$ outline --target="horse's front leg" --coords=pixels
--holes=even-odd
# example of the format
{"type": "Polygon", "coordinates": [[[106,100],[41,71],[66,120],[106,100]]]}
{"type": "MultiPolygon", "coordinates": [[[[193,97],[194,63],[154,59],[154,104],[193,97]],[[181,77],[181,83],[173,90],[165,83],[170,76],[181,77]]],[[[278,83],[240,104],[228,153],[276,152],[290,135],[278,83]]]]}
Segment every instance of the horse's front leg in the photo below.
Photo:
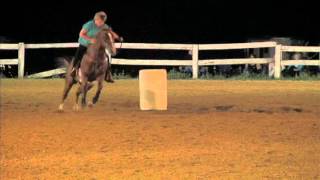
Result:
{"type": "Polygon", "coordinates": [[[94,97],[93,98],[92,103],[95,104],[98,102],[101,92],[103,88],[103,83],[105,75],[104,73],[102,76],[101,76],[97,79],[98,83],[98,85],[96,93],[94,97]]]}
{"type": "Polygon", "coordinates": [[[87,85],[88,87],[87,78],[85,77],[83,78],[82,79],[81,85],[80,87],[81,89],[82,99],[81,103],[82,107],[85,107],[87,103],[86,102],[87,90],[88,92],[87,85]]]}
{"type": "MultiPolygon", "coordinates": [[[[74,110],[76,111],[80,109],[79,106],[79,97],[81,93],[81,86],[79,86],[77,91],[76,94],[76,102],[74,106],[74,110]]],[[[87,91],[89,91],[93,86],[93,84],[92,83],[88,83],[87,87],[87,91]]]]}

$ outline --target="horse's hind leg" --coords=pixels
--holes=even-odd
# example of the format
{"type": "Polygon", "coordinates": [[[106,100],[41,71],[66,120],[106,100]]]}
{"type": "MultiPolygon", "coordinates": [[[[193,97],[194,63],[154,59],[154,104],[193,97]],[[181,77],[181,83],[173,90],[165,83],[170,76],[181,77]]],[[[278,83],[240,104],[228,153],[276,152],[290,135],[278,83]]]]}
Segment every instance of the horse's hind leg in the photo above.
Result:
{"type": "Polygon", "coordinates": [[[73,79],[70,77],[66,77],[66,80],[63,94],[61,104],[59,106],[59,111],[63,111],[64,107],[64,103],[66,98],[67,98],[68,94],[74,83],[73,84],[73,79]]]}
{"type": "Polygon", "coordinates": [[[88,82],[87,87],[87,91],[88,91],[93,88],[94,84],[90,82],[88,82]]]}
{"type": "Polygon", "coordinates": [[[87,90],[88,86],[89,87],[88,85],[87,78],[83,77],[83,79],[82,79],[79,87],[76,93],[76,101],[75,105],[74,110],[78,110],[79,109],[79,105],[78,103],[80,94],[82,94],[81,103],[82,107],[85,107],[86,105],[86,98],[88,88],[87,90]]]}

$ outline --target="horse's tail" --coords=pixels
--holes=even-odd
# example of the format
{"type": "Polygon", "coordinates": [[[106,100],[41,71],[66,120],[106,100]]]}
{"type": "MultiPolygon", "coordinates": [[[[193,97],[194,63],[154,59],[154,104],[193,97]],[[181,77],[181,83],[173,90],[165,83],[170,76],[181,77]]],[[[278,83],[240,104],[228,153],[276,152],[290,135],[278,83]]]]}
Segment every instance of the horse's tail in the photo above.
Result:
{"type": "Polygon", "coordinates": [[[69,75],[71,73],[74,61],[74,59],[70,57],[59,57],[55,59],[55,63],[58,69],[59,68],[66,68],[66,74],[69,75]]]}

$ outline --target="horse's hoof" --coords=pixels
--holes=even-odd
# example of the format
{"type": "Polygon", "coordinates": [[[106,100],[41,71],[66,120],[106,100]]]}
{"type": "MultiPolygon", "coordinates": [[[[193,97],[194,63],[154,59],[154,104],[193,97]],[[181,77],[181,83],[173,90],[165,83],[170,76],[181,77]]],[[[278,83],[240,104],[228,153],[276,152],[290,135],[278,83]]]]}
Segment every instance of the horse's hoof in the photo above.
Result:
{"type": "Polygon", "coordinates": [[[74,111],[79,111],[80,109],[79,105],[74,105],[73,108],[74,111]]]}
{"type": "Polygon", "coordinates": [[[88,105],[88,107],[92,108],[93,107],[93,103],[91,102],[89,102],[88,105]]]}
{"type": "Polygon", "coordinates": [[[64,110],[64,105],[62,104],[60,104],[58,110],[59,112],[63,112],[64,110]]]}

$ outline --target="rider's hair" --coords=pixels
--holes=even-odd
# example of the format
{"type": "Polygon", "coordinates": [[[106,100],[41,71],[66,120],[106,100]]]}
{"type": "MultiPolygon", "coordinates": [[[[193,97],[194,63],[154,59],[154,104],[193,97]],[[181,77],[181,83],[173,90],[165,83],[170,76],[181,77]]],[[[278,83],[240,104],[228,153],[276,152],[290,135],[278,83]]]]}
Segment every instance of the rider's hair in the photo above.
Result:
{"type": "Polygon", "coordinates": [[[98,18],[104,21],[104,23],[107,19],[107,15],[104,11],[100,11],[96,13],[94,17],[94,19],[98,19],[98,18]]]}

